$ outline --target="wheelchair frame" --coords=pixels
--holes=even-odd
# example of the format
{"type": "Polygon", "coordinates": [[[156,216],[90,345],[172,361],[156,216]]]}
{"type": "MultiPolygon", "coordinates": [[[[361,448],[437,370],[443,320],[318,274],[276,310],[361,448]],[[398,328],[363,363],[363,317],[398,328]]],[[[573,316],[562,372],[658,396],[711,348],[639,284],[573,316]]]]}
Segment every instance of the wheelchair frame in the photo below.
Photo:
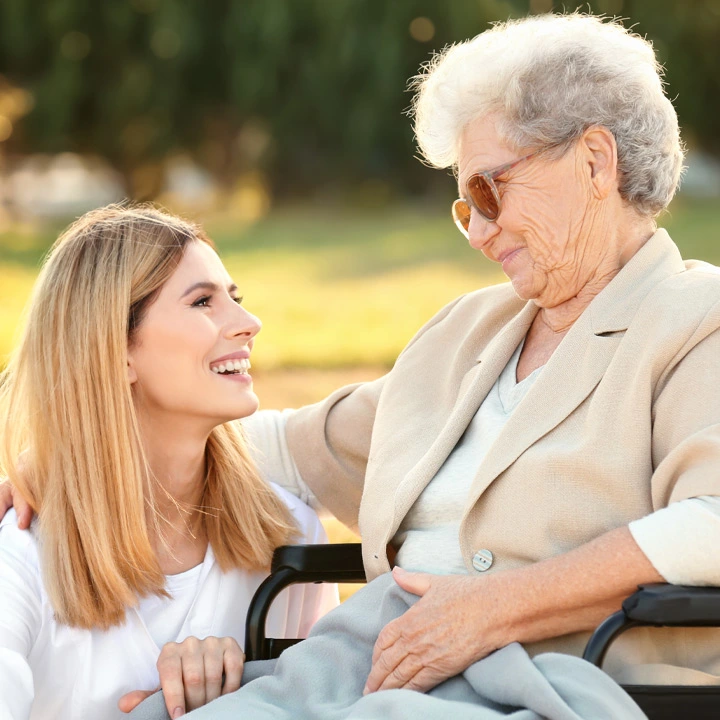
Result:
{"type": "MultiPolygon", "coordinates": [[[[246,660],[277,658],[283,650],[302,639],[266,638],[265,621],[273,600],[283,589],[291,584],[309,582],[366,582],[359,543],[342,544],[283,546],[275,550],[270,575],[258,588],[249,608],[246,623],[246,660]]],[[[711,627],[720,626],[720,588],[688,587],[663,584],[640,585],[638,591],[625,600],[621,609],[600,624],[588,642],[582,658],[600,667],[610,644],[623,632],[637,626],[711,627]]],[[[651,720],[676,720],[684,716],[690,720],[715,720],[720,717],[720,686],[684,686],[628,685],[624,687],[651,720]]]]}

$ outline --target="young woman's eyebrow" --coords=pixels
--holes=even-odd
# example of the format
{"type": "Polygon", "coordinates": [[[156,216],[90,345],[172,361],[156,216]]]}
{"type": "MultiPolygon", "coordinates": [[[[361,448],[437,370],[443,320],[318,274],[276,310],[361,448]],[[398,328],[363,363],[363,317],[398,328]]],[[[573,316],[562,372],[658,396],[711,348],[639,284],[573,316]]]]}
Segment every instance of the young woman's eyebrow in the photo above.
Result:
{"type": "MultiPolygon", "coordinates": [[[[220,288],[217,284],[209,281],[200,281],[192,285],[182,293],[180,300],[198,289],[203,289],[209,292],[217,292],[220,288]]],[[[227,289],[229,293],[237,292],[238,288],[236,284],[232,283],[228,287],[227,289]]]]}

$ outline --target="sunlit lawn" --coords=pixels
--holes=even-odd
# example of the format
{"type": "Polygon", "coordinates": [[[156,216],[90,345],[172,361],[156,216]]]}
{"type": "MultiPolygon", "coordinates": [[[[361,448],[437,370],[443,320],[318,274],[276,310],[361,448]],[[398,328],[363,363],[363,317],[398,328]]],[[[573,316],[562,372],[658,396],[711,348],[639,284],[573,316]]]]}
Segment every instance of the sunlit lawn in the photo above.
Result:
{"type": "MultiPolygon", "coordinates": [[[[219,220],[208,222],[208,228],[219,247],[220,253],[245,298],[245,306],[261,318],[265,325],[256,345],[253,365],[262,370],[292,367],[336,368],[376,365],[388,367],[412,335],[432,314],[458,294],[505,279],[497,266],[470,249],[453,226],[446,207],[427,206],[388,211],[335,210],[331,213],[293,208],[273,211],[269,218],[253,226],[241,228],[219,220]]],[[[0,235],[0,361],[10,350],[20,313],[28,296],[41,257],[58,228],[32,233],[8,232],[0,235]]],[[[720,213],[715,202],[683,202],[681,198],[662,219],[686,257],[698,257],[720,265],[720,213]]]]}

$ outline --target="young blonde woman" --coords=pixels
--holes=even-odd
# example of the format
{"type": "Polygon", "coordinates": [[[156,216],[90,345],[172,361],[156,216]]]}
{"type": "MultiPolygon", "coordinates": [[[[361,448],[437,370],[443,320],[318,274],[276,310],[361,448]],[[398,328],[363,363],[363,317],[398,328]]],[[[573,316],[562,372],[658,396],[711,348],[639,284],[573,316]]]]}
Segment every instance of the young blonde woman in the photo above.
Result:
{"type": "MultiPolygon", "coordinates": [[[[326,542],[316,514],[296,498],[260,480],[248,456],[240,429],[230,421],[252,414],[258,405],[248,368],[259,321],[242,307],[238,291],[202,229],[152,208],[111,206],[89,213],[72,225],[54,245],[39,277],[30,305],[24,334],[2,377],[0,401],[1,471],[30,502],[37,516],[29,531],[20,529],[14,511],[0,522],[0,717],[14,720],[107,718],[122,717],[153,689],[163,686],[168,712],[174,718],[240,686],[245,611],[253,593],[266,574],[274,547],[289,542],[326,542]]],[[[274,633],[304,633],[336,600],[331,590],[313,585],[289,590],[268,619],[274,633]]]]}

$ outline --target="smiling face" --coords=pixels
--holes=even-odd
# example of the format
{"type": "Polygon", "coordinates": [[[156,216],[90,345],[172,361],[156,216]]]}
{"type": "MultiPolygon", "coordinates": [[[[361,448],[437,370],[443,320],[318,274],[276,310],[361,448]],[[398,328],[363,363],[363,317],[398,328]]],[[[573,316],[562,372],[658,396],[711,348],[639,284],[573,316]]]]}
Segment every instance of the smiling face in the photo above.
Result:
{"type": "Polygon", "coordinates": [[[214,250],[206,242],[194,241],[188,244],[177,267],[148,308],[128,350],[128,372],[138,413],[146,418],[165,423],[196,421],[206,431],[222,423],[252,414],[259,407],[250,376],[247,372],[254,339],[261,327],[260,321],[241,307],[237,289],[214,250]]]}
{"type": "MultiPolygon", "coordinates": [[[[500,214],[495,222],[488,222],[473,210],[468,230],[470,245],[495,262],[499,262],[520,298],[535,301],[540,307],[554,307],[579,294],[605,266],[610,248],[596,229],[602,224],[599,204],[593,202],[592,169],[576,142],[560,157],[542,153],[521,163],[495,180],[501,199],[500,214]]],[[[492,169],[515,160],[538,148],[513,149],[503,143],[497,131],[495,118],[489,116],[469,123],[461,138],[458,167],[458,184],[461,198],[465,196],[467,179],[475,173],[492,169]]]]}

